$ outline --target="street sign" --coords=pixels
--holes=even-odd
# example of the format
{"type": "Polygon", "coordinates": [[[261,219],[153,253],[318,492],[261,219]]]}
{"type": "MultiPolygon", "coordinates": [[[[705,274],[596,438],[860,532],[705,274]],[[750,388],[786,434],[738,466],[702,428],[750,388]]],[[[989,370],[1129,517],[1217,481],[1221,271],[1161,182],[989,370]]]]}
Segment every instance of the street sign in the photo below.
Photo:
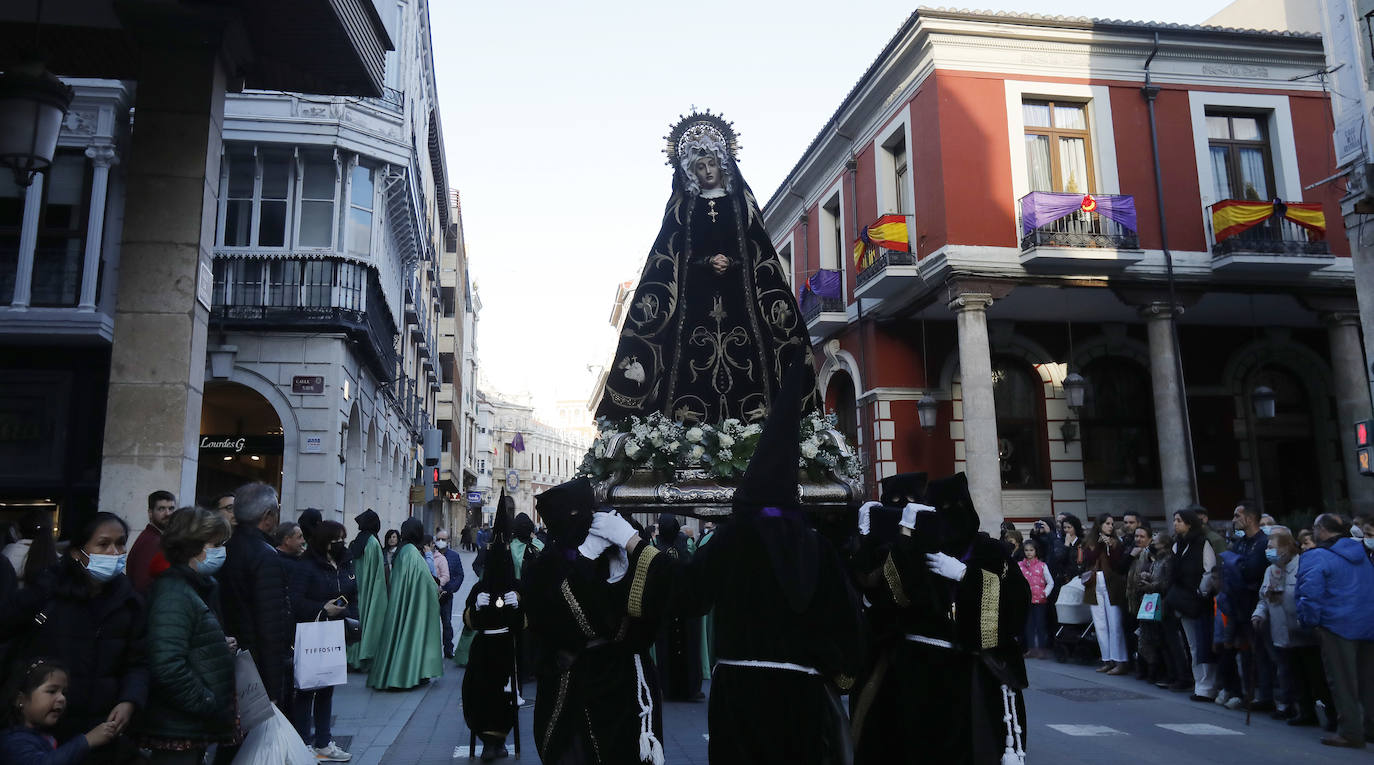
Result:
{"type": "Polygon", "coordinates": [[[298,375],[292,377],[292,394],[323,395],[325,387],[323,376],[319,376],[298,375]]]}
{"type": "Polygon", "coordinates": [[[471,504],[482,504],[482,493],[479,491],[472,491],[467,493],[467,501],[471,504]]]}
{"type": "Polygon", "coordinates": [[[415,505],[425,504],[426,499],[426,487],[423,485],[409,487],[409,503],[415,505]]]}

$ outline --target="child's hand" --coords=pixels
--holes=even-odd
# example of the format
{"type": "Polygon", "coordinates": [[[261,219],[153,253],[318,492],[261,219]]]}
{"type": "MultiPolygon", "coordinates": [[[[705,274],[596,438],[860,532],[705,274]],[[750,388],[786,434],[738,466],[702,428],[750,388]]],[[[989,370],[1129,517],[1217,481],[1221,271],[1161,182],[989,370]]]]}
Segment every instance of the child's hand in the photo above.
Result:
{"type": "Polygon", "coordinates": [[[115,739],[118,734],[118,730],[114,722],[107,721],[98,725],[85,735],[88,745],[92,748],[97,748],[106,745],[115,739]]]}

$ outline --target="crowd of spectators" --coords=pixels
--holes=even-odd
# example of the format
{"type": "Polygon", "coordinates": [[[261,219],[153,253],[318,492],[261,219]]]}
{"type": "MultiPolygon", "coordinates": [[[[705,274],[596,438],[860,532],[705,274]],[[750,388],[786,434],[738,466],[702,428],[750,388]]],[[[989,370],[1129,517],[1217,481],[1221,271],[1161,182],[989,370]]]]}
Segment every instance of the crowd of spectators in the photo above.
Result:
{"type": "Polygon", "coordinates": [[[1226,534],[1214,527],[1205,508],[1195,505],[1173,513],[1164,527],[1152,528],[1139,514],[1103,514],[1088,523],[1068,513],[1034,523],[1025,542],[1007,523],[1002,534],[1031,587],[1032,605],[1024,639],[1027,658],[1044,658],[1059,633],[1058,658],[1070,658],[1072,637],[1085,633],[1087,623],[1068,625],[1079,629],[1056,632],[1055,599],[1088,604],[1101,673],[1127,675],[1233,710],[1264,712],[1292,726],[1323,726],[1328,733],[1320,741],[1329,746],[1361,748],[1374,736],[1374,613],[1361,596],[1374,591],[1374,518],[1319,514],[1308,528],[1290,529],[1245,500],[1234,507],[1226,534]]]}

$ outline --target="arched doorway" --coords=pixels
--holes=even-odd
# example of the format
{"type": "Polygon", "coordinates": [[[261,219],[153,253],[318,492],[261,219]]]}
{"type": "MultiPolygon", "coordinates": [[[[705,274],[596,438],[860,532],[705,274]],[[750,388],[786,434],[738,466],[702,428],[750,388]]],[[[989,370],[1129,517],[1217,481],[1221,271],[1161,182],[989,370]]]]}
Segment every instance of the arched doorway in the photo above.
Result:
{"type": "Polygon", "coordinates": [[[1043,413],[1044,390],[1040,377],[1022,360],[1007,356],[997,356],[992,359],[993,394],[996,416],[1002,489],[1043,489],[1048,487],[1045,453],[1046,432],[1043,413]]]}
{"type": "Polygon", "coordinates": [[[1088,381],[1087,396],[1080,414],[1083,473],[1087,489],[1127,489],[1160,488],[1160,478],[1153,408],[1141,404],[1152,401],[1152,386],[1148,370],[1132,360],[1115,356],[1103,356],[1083,366],[1083,377],[1088,381]]]}
{"type": "Polygon", "coordinates": [[[366,508],[361,507],[364,478],[364,459],[363,430],[358,408],[356,404],[351,409],[346,429],[344,460],[344,505],[342,509],[345,518],[352,518],[366,508]]]}
{"type": "Polygon", "coordinates": [[[282,424],[277,412],[268,400],[247,386],[232,382],[206,382],[202,408],[196,491],[202,499],[233,490],[247,483],[260,481],[274,487],[280,496],[282,491],[284,440],[282,424]]]}
{"type": "Polygon", "coordinates": [[[858,414],[854,382],[846,371],[836,371],[830,378],[825,395],[826,408],[836,414],[837,428],[847,439],[851,445],[858,445],[858,414]]]}
{"type": "Polygon", "coordinates": [[[1278,519],[1293,515],[1311,515],[1321,512],[1324,506],[1318,463],[1311,404],[1301,380],[1287,369],[1270,365],[1253,373],[1248,391],[1265,385],[1273,390],[1276,400],[1276,416],[1267,420],[1254,418],[1252,401],[1246,396],[1253,425],[1254,466],[1263,510],[1278,519]]]}

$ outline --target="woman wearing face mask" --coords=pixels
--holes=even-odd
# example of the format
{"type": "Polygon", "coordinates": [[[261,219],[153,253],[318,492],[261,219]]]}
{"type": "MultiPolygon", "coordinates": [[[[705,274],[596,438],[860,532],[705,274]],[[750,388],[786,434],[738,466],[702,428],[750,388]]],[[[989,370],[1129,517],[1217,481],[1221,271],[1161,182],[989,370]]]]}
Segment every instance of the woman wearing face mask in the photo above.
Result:
{"type": "Polygon", "coordinates": [[[187,506],[172,514],[161,539],[161,547],[170,567],[154,581],[149,600],[148,659],[152,687],[148,710],[140,721],[140,745],[151,750],[153,763],[199,764],[210,744],[238,744],[237,717],[234,704],[234,640],[225,636],[218,618],[218,586],[214,577],[227,557],[223,545],[233,530],[220,512],[187,506]]]}
{"type": "Polygon", "coordinates": [[[1274,718],[1288,720],[1288,724],[1296,726],[1316,725],[1318,721],[1315,710],[1316,701],[1321,701],[1327,709],[1334,709],[1331,693],[1325,678],[1317,636],[1312,631],[1300,627],[1297,618],[1297,580],[1299,565],[1299,548],[1291,533],[1284,527],[1274,527],[1269,530],[1269,538],[1266,556],[1271,565],[1266,569],[1252,620],[1256,630],[1268,628],[1278,656],[1278,685],[1274,718]]]}
{"type": "MultiPolygon", "coordinates": [[[[347,531],[341,523],[325,520],[314,526],[306,552],[292,571],[291,588],[292,610],[297,621],[356,619],[358,594],[355,576],[345,540],[347,531]]],[[[331,738],[330,722],[332,714],[333,685],[318,689],[295,691],[291,717],[303,740],[311,747],[320,762],[343,762],[351,759],[351,754],[341,749],[331,738]]]]}
{"type": "Polygon", "coordinates": [[[139,757],[128,727],[148,700],[148,669],[143,658],[146,610],[123,571],[129,527],[116,515],[100,511],[72,537],[68,552],[11,598],[12,607],[0,609],[0,642],[11,641],[12,649],[31,659],[40,655],[58,661],[69,669],[68,707],[51,732],[60,742],[84,733],[103,722],[113,722],[118,735],[111,744],[89,753],[87,763],[128,763],[139,757]]]}

